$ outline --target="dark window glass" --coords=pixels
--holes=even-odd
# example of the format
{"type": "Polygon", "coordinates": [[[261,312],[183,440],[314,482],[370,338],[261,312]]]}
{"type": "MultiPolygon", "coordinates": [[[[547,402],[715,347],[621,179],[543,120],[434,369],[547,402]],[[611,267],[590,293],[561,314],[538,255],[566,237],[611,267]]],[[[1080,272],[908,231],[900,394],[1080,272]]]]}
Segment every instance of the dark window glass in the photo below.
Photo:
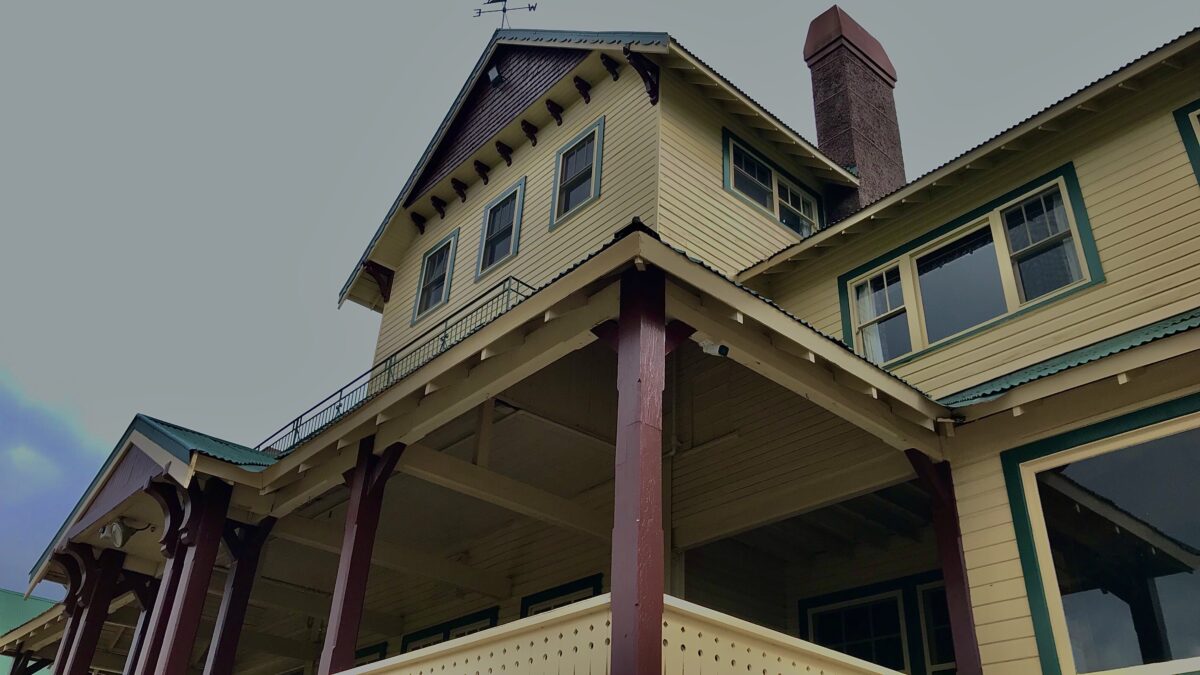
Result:
{"type": "Polygon", "coordinates": [[[422,313],[442,302],[446,281],[450,251],[452,242],[448,242],[426,257],[418,303],[417,314],[422,313]]]}
{"type": "Polygon", "coordinates": [[[906,668],[902,636],[900,607],[897,597],[885,597],[835,609],[819,610],[812,614],[812,638],[814,643],[887,667],[902,671],[906,668]]]}
{"type": "Polygon", "coordinates": [[[1002,218],[1008,237],[1018,284],[1024,301],[1029,301],[1077,281],[1082,277],[1063,201],[1057,186],[1003,211],[1002,218]]]}
{"type": "Polygon", "coordinates": [[[562,215],[571,211],[592,197],[595,136],[594,131],[564,153],[561,158],[558,214],[562,215]]]}
{"type": "Polygon", "coordinates": [[[767,209],[774,210],[772,191],[772,176],[771,171],[768,167],[736,144],[733,147],[733,185],[740,192],[767,209]]]}
{"type": "Polygon", "coordinates": [[[780,202],[779,215],[782,223],[797,233],[805,237],[810,235],[815,228],[815,206],[813,201],[801,192],[792,188],[780,181],[778,185],[778,193],[780,202]]]}
{"type": "Polygon", "coordinates": [[[1200,656],[1200,539],[1200,430],[1193,430],[1083,460],[1037,474],[1037,485],[1051,549],[1052,562],[1066,616],[1071,647],[1079,672],[1090,672],[1200,656]]]}
{"type": "Polygon", "coordinates": [[[517,193],[515,191],[490,209],[488,218],[487,229],[484,237],[481,268],[485,270],[506,257],[511,253],[515,226],[517,193]]]}
{"type": "Polygon", "coordinates": [[[866,357],[874,363],[882,363],[911,351],[911,343],[899,272],[899,268],[895,267],[874,276],[859,284],[855,288],[860,337],[866,357]]]}
{"type": "Polygon", "coordinates": [[[991,230],[985,227],[946,245],[935,251],[917,259],[917,270],[928,341],[932,343],[1005,313],[1007,309],[991,230]]]}
{"type": "Polygon", "coordinates": [[[944,585],[921,590],[921,596],[927,656],[930,664],[940,673],[953,672],[951,668],[937,668],[937,666],[951,666],[955,661],[953,642],[946,596],[944,585]]]}

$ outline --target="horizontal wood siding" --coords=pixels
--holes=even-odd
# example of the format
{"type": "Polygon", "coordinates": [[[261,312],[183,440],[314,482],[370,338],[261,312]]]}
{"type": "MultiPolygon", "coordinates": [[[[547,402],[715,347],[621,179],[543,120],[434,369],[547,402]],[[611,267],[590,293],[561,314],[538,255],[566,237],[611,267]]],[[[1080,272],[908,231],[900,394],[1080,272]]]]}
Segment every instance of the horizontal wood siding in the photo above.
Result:
{"type": "Polygon", "coordinates": [[[780,304],[834,336],[843,334],[836,277],[1064,163],[1074,162],[1107,281],[898,366],[896,374],[938,398],[1065,352],[1197,306],[1200,289],[1200,190],[1171,112],[1193,98],[1200,87],[1200,69],[1191,68],[1151,84],[1137,94],[1129,94],[1097,114],[1077,113],[1063,132],[1044,132],[1025,150],[1012,152],[1009,159],[986,171],[977,172],[958,185],[935,193],[932,200],[863,234],[852,235],[837,250],[802,264],[799,270],[771,277],[769,293],[780,304]]]}
{"type": "Polygon", "coordinates": [[[800,241],[798,237],[772,217],[726,191],[723,186],[722,128],[726,127],[813,189],[818,184],[807,171],[788,156],[775,151],[771,144],[704,95],[700,88],[687,83],[675,71],[664,69],[662,80],[662,121],[659,231],[667,242],[690,252],[729,276],[789,245],[800,241]]]}
{"type": "Polygon", "coordinates": [[[425,233],[401,249],[386,238],[375,257],[396,270],[391,300],[384,308],[375,358],[381,360],[504,278],[511,275],[533,286],[540,286],[611,239],[613,233],[637,217],[650,226],[655,222],[658,107],[650,105],[639,78],[629,76],[595,82],[590,105],[574,98],[563,114],[563,126],[545,125],[540,129],[536,148],[525,144],[515,149],[512,167],[496,161],[487,186],[477,181],[471,185],[465,205],[456,198],[448,203],[446,219],[430,218],[425,233]],[[605,116],[601,196],[550,231],[548,227],[555,156],[561,147],[600,117],[605,116]],[[484,206],[523,177],[527,178],[518,254],[476,282],[475,276],[484,206]],[[428,249],[458,227],[460,231],[449,302],[411,325],[421,258],[428,249]]]}

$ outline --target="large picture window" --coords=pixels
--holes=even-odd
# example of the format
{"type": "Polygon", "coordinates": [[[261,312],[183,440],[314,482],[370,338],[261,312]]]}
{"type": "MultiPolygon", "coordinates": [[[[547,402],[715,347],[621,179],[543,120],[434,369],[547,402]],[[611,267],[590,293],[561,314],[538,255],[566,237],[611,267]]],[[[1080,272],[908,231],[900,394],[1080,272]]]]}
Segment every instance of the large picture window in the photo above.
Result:
{"type": "Polygon", "coordinates": [[[772,165],[767,159],[736,138],[727,131],[725,135],[725,151],[727,168],[726,189],[769,213],[783,225],[803,238],[819,229],[819,210],[817,198],[812,192],[800,186],[799,182],[785,175],[781,169],[772,165]]]}
{"type": "Polygon", "coordinates": [[[1057,176],[1039,181],[929,233],[883,257],[886,262],[841,276],[844,330],[859,353],[880,365],[907,358],[910,354],[947,343],[1068,292],[1104,280],[1072,170],[1068,167],[1055,172],[1057,176]],[[881,289],[886,289],[886,302],[881,303],[881,289]]]}
{"type": "Polygon", "coordinates": [[[1038,567],[1025,573],[1041,577],[1052,628],[1066,672],[1088,673],[1143,665],[1173,661],[1180,662],[1169,673],[1200,670],[1200,517],[1200,419],[1192,416],[1046,455],[1020,464],[1017,474],[1028,515],[1038,567]]]}
{"type": "Polygon", "coordinates": [[[604,118],[600,118],[559,150],[556,158],[553,202],[551,210],[550,229],[554,228],[558,223],[599,197],[604,126],[604,118]]]}
{"type": "Polygon", "coordinates": [[[444,304],[448,301],[458,234],[458,229],[436,244],[423,256],[413,316],[414,322],[435,308],[444,304]]]}

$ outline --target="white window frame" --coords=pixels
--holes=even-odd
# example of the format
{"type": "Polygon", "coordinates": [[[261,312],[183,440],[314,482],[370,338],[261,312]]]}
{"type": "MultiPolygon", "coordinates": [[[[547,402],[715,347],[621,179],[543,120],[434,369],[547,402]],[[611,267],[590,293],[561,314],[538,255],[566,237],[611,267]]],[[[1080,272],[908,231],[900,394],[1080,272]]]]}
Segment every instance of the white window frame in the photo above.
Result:
{"type": "MultiPolygon", "coordinates": [[[[905,268],[897,263],[892,263],[879,269],[873,273],[862,277],[849,285],[849,293],[855,328],[854,333],[856,349],[865,356],[866,352],[866,346],[862,334],[864,329],[905,312],[909,331],[910,353],[913,343],[913,311],[909,306],[909,300],[905,286],[905,268]],[[889,308],[887,312],[871,318],[860,320],[858,316],[858,305],[856,293],[858,286],[868,282],[876,276],[883,275],[885,282],[885,296],[886,294],[886,273],[897,267],[900,276],[901,304],[898,308],[889,308]]],[[[904,355],[893,357],[898,359],[904,355]]]]}
{"type": "Polygon", "coordinates": [[[449,302],[459,230],[455,230],[426,251],[421,260],[416,293],[414,300],[412,321],[413,325],[449,302]],[[425,286],[428,259],[436,252],[449,245],[445,282],[440,299],[426,308],[422,310],[420,306],[422,291],[425,286]]]}
{"type": "Polygon", "coordinates": [[[475,279],[477,281],[516,256],[519,249],[519,240],[521,229],[526,178],[522,177],[518,182],[500,194],[485,206],[482,220],[475,279]],[[484,262],[484,254],[486,247],[491,215],[494,209],[515,194],[512,234],[510,240],[509,251],[495,260],[485,267],[484,262]]]}
{"type": "Polygon", "coordinates": [[[919,611],[922,642],[926,672],[930,674],[958,668],[955,662],[932,664],[929,637],[929,629],[927,624],[924,598],[923,593],[929,590],[945,587],[945,581],[941,580],[927,583],[916,586],[916,598],[919,611]]]}
{"type": "MultiPolygon", "coordinates": [[[[1168,436],[1200,428],[1200,412],[1183,416],[1078,446],[1019,464],[1020,485],[1026,503],[1028,518],[1059,662],[1064,675],[1077,675],[1065,610],[1054,565],[1048,532],[1036,479],[1036,474],[1068,464],[1107,454],[1168,436]]],[[[1200,670],[1200,657],[1191,657],[1164,662],[1132,666],[1102,671],[1091,671],[1086,675],[1166,675],[1200,670]]]]}
{"type": "Polygon", "coordinates": [[[815,644],[815,626],[814,617],[819,613],[847,608],[855,605],[870,604],[885,598],[896,598],[904,665],[903,671],[911,673],[911,659],[908,647],[907,624],[903,593],[903,589],[897,589],[868,596],[859,597],[839,602],[808,608],[807,612],[808,624],[808,640],[815,644]]]}
{"type": "Polygon", "coordinates": [[[856,286],[883,271],[899,265],[902,292],[908,313],[911,352],[878,365],[885,365],[932,347],[940,345],[1003,320],[1028,306],[1047,302],[1091,282],[1091,270],[1087,264],[1081,236],[1070,195],[1063,177],[1057,177],[993,208],[985,215],[851,279],[847,285],[855,351],[860,354],[865,354],[860,331],[862,326],[853,295],[856,286]],[[919,284],[916,261],[927,254],[984,228],[990,228],[1007,310],[995,317],[934,341],[929,340],[924,318],[925,312],[919,284]],[[1056,186],[1061,195],[1073,245],[1080,270],[1080,279],[1029,301],[1024,301],[1016,277],[1011,249],[1001,215],[1006,209],[1056,186]]]}
{"type": "MultiPolygon", "coordinates": [[[[725,150],[728,154],[729,168],[728,189],[759,210],[769,214],[782,226],[797,237],[804,238],[821,229],[821,218],[820,201],[811,189],[806,188],[790,178],[782,175],[780,170],[763,155],[730,135],[728,139],[729,147],[725,150]],[[771,192],[772,208],[768,209],[741,190],[736,185],[734,173],[738,170],[733,161],[735,149],[739,149],[753,158],[770,172],[772,182],[769,186],[758,183],[771,192]],[[781,200],[779,194],[781,185],[798,194],[811,202],[813,215],[809,235],[805,235],[784,224],[781,215],[781,200]]],[[[797,210],[789,204],[788,209],[797,210]]],[[[807,218],[801,213],[801,218],[807,218]]]]}

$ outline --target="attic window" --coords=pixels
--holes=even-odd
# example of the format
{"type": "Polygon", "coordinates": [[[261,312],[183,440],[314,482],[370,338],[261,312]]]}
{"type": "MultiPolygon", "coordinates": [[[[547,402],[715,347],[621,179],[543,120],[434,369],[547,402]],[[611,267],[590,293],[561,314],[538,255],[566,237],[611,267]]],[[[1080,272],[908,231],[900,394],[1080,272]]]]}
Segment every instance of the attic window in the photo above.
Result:
{"type": "Polygon", "coordinates": [[[497,66],[493,65],[487,70],[487,75],[489,82],[493,88],[498,88],[503,83],[504,79],[497,66]]]}

